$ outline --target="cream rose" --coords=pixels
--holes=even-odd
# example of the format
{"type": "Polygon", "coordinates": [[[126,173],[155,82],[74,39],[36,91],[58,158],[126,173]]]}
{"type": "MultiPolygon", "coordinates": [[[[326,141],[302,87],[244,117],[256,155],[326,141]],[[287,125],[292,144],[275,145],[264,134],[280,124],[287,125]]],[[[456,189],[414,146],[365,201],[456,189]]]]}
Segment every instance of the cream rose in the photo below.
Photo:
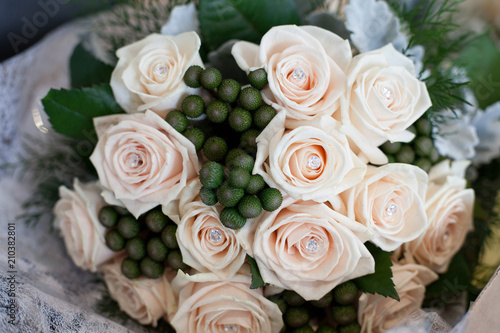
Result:
{"type": "Polygon", "coordinates": [[[288,111],[283,111],[276,116],[257,138],[257,155],[253,172],[262,175],[266,182],[280,188],[293,198],[323,202],[329,198],[353,186],[362,180],[367,166],[351,151],[346,137],[335,129],[335,121],[330,117],[324,117],[314,121],[303,122],[301,126],[291,130],[285,130],[285,118],[288,111]]]}
{"type": "Polygon", "coordinates": [[[462,246],[468,232],[473,229],[474,190],[466,188],[465,171],[469,163],[468,161],[457,161],[450,165],[450,161],[445,160],[432,168],[429,174],[429,184],[426,196],[425,208],[429,222],[429,226],[426,232],[417,239],[406,245],[405,250],[406,254],[414,257],[417,262],[430,268],[439,273],[445,273],[452,258],[462,246]]]}
{"type": "Polygon", "coordinates": [[[59,189],[59,194],[60,198],[54,207],[55,220],[54,223],[56,228],[59,229],[63,238],[69,255],[77,266],[95,272],[99,266],[117,255],[118,254],[108,249],[105,243],[105,227],[100,224],[98,220],[98,214],[100,209],[107,204],[100,195],[101,189],[96,182],[82,184],[76,177],[73,184],[74,190],[72,191],[62,185],[59,189]]]}
{"type": "Polygon", "coordinates": [[[362,243],[371,237],[366,227],[359,223],[337,212],[326,204],[309,201],[297,201],[289,197],[284,199],[281,207],[272,212],[263,214],[253,222],[258,224],[256,231],[247,241],[250,255],[254,257],[258,265],[264,281],[278,287],[294,290],[307,300],[315,300],[320,298],[340,283],[360,276],[372,273],[374,269],[374,260],[370,253],[362,243]]]}
{"type": "Polygon", "coordinates": [[[290,120],[309,120],[324,115],[330,115],[337,109],[340,96],[344,93],[346,85],[346,77],[345,72],[352,58],[349,42],[326,30],[312,26],[295,26],[290,25],[274,27],[263,36],[260,46],[247,42],[238,42],[233,46],[232,53],[240,68],[247,72],[259,68],[263,68],[267,71],[269,85],[262,90],[263,100],[280,111],[284,109],[288,111],[287,115],[290,120]]]}
{"type": "Polygon", "coordinates": [[[173,36],[168,36],[157,34],[152,34],[141,40],[121,48],[116,52],[118,62],[112,74],[110,83],[116,100],[121,107],[130,114],[151,109],[164,117],[169,110],[177,108],[182,98],[187,95],[196,93],[197,89],[188,88],[183,80],[184,72],[192,65],[203,65],[198,52],[201,44],[199,37],[195,32],[188,32],[173,36]]]}
{"type": "Polygon", "coordinates": [[[177,332],[190,333],[204,332],[209,333],[226,332],[231,331],[253,333],[279,333],[283,326],[282,315],[277,305],[264,297],[262,289],[250,289],[251,279],[248,275],[238,274],[227,280],[220,280],[215,274],[205,273],[189,276],[180,271],[173,282],[173,287],[179,295],[179,309],[170,322],[177,332]]]}
{"type": "Polygon", "coordinates": [[[372,163],[377,164],[387,164],[387,158],[377,147],[388,140],[392,142],[409,142],[415,135],[406,130],[413,123],[432,105],[425,84],[416,78],[414,66],[412,61],[397,51],[390,44],[380,49],[360,54],[354,57],[347,72],[347,88],[345,94],[341,99],[341,105],[340,112],[336,112],[333,116],[342,123],[344,132],[352,141],[354,147],[372,163]]]}
{"type": "Polygon", "coordinates": [[[366,226],[374,235],[371,241],[385,251],[393,251],[404,243],[414,240],[425,232],[428,224],[424,204],[427,185],[427,174],[420,168],[407,164],[398,164],[394,163],[379,167],[369,166],[363,182],[340,194],[347,209],[346,215],[366,226]]]}
{"type": "Polygon", "coordinates": [[[197,176],[199,164],[194,145],[159,116],[150,110],[145,113],[106,116],[93,119],[99,140],[90,159],[97,171],[101,183],[108,190],[102,193],[108,203],[115,204],[122,204],[136,217],[160,204],[166,204],[177,197],[186,184],[197,176]]]}
{"type": "MultiPolygon", "coordinates": [[[[222,207],[216,206],[208,206],[203,203],[199,197],[199,192],[201,185],[198,179],[192,182],[182,191],[179,202],[178,210],[180,222],[179,221],[176,235],[183,259],[186,264],[201,272],[213,272],[221,279],[229,279],[238,271],[245,261],[246,253],[241,246],[237,235],[240,231],[233,230],[225,227],[220,221],[219,216],[222,207]]],[[[171,215],[168,210],[163,209],[167,215],[171,215]]],[[[173,217],[174,222],[179,219],[173,217]]],[[[246,225],[250,225],[249,221],[246,225]]]]}
{"type": "Polygon", "coordinates": [[[393,279],[400,301],[378,295],[364,294],[359,298],[358,320],[362,327],[361,333],[381,333],[392,327],[403,318],[421,307],[425,294],[425,286],[436,280],[438,276],[428,268],[424,266],[413,264],[408,264],[404,265],[392,265],[393,279]]]}
{"type": "Polygon", "coordinates": [[[176,273],[167,268],[163,276],[157,279],[152,279],[141,277],[131,280],[125,277],[121,271],[121,262],[123,258],[121,258],[103,266],[104,280],[108,288],[111,297],[118,302],[120,309],[139,322],[139,324],[157,326],[158,319],[165,318],[166,321],[174,314],[177,309],[176,297],[170,284],[176,273]]]}

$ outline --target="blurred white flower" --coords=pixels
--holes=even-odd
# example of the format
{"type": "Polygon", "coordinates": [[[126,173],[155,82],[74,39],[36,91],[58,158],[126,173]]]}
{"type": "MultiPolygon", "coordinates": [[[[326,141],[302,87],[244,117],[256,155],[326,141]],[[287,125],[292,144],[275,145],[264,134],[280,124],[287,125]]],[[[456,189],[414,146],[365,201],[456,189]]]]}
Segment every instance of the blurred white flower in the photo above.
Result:
{"type": "Polygon", "coordinates": [[[167,22],[162,26],[161,30],[161,34],[174,36],[178,34],[191,31],[200,32],[199,25],[198,15],[197,10],[194,3],[191,3],[187,5],[179,5],[175,6],[172,10],[169,18],[167,22]]]}
{"type": "Polygon", "coordinates": [[[479,143],[479,139],[475,127],[471,125],[469,116],[463,115],[456,118],[448,119],[439,125],[438,131],[433,134],[434,142],[435,147],[436,147],[441,155],[449,157],[455,160],[472,159],[475,155],[475,148],[479,143]]]}
{"type": "Polygon", "coordinates": [[[478,145],[475,148],[475,156],[472,161],[475,165],[488,163],[493,159],[500,156],[500,101],[483,110],[478,110],[475,116],[472,120],[471,125],[475,127],[479,141],[478,145]]]}

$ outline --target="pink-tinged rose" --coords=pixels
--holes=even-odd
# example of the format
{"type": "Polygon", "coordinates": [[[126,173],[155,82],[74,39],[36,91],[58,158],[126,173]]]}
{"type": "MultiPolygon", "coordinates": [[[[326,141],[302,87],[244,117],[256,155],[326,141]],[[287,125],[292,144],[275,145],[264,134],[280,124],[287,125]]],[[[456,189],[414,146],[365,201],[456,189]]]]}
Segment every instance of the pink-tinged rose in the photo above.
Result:
{"type": "Polygon", "coordinates": [[[396,50],[390,44],[380,49],[363,53],[354,57],[347,72],[347,88],[341,100],[340,112],[336,112],[333,116],[343,124],[343,131],[352,141],[353,149],[366,157],[369,162],[376,164],[387,164],[387,158],[378,147],[386,141],[397,142],[409,142],[414,138],[414,134],[407,130],[432,104],[428,93],[425,84],[417,79],[413,62],[396,50]]]}
{"type": "Polygon", "coordinates": [[[108,261],[118,254],[108,249],[105,243],[105,227],[101,225],[98,219],[99,210],[107,204],[100,194],[102,190],[96,182],[82,184],[76,177],[73,184],[74,189],[70,190],[62,185],[59,189],[59,194],[60,198],[54,207],[55,220],[54,223],[56,228],[59,229],[65,243],[67,251],[75,264],[79,267],[95,272],[99,266],[108,261]]]}
{"type": "Polygon", "coordinates": [[[363,243],[371,237],[366,227],[334,210],[328,204],[309,201],[297,201],[287,196],[283,201],[281,207],[272,212],[262,214],[253,222],[258,224],[256,232],[244,240],[248,245],[248,252],[256,261],[264,281],[278,287],[294,290],[307,300],[315,300],[319,299],[336,286],[345,281],[374,272],[374,259],[363,243]]]}
{"type": "Polygon", "coordinates": [[[187,183],[197,177],[199,164],[194,145],[181,134],[174,129],[162,118],[155,113],[149,110],[144,113],[114,115],[95,118],[94,123],[99,138],[95,149],[90,159],[97,171],[101,184],[107,189],[102,193],[107,202],[124,206],[136,217],[160,204],[167,205],[170,201],[175,200],[187,183]]]}
{"type": "Polygon", "coordinates": [[[431,270],[424,266],[413,264],[408,264],[404,265],[392,265],[393,279],[400,301],[387,297],[387,298],[380,295],[364,294],[359,298],[358,320],[362,327],[361,333],[382,333],[393,326],[402,319],[416,310],[420,309],[425,295],[425,287],[439,277],[431,270]]]}
{"type": "Polygon", "coordinates": [[[449,160],[445,160],[432,168],[429,173],[429,185],[427,190],[425,207],[429,223],[427,231],[417,239],[407,244],[405,250],[406,254],[414,257],[418,263],[426,266],[439,273],[444,273],[453,257],[462,246],[465,240],[467,233],[473,229],[473,211],[475,195],[473,189],[466,189],[465,171],[470,162],[466,161],[458,161],[451,164],[449,160]]]}
{"type": "Polygon", "coordinates": [[[371,241],[385,251],[393,251],[404,243],[414,240],[426,231],[428,224],[424,204],[427,187],[427,174],[420,168],[407,164],[398,164],[394,163],[379,167],[369,166],[363,181],[352,188],[340,194],[347,209],[346,215],[366,226],[374,235],[371,241]]]}
{"type": "Polygon", "coordinates": [[[267,73],[269,85],[261,91],[264,101],[280,111],[286,108],[288,120],[309,120],[324,115],[330,115],[338,108],[340,96],[344,93],[346,86],[346,77],[345,72],[352,58],[351,50],[348,41],[326,30],[312,26],[298,26],[289,25],[272,28],[264,35],[259,46],[248,42],[238,42],[233,46],[232,53],[240,68],[247,72],[263,67],[267,73]]]}
{"type": "Polygon", "coordinates": [[[121,310],[143,325],[151,325],[156,327],[159,319],[164,318],[167,320],[173,316],[177,309],[176,297],[170,283],[176,274],[168,268],[160,278],[152,279],[141,277],[132,280],[125,277],[121,271],[121,263],[123,257],[101,267],[102,268],[105,282],[112,298],[117,301],[121,310]]]}
{"type": "Polygon", "coordinates": [[[363,178],[367,166],[353,153],[345,136],[337,130],[335,121],[330,117],[324,117],[313,121],[302,122],[302,126],[287,131],[284,126],[287,110],[279,113],[257,138],[257,155],[253,172],[263,176],[267,183],[279,188],[295,199],[310,200],[322,202],[360,182],[363,178]]]}
{"type": "MultiPolygon", "coordinates": [[[[220,279],[230,279],[241,267],[245,261],[246,253],[243,249],[237,236],[242,230],[233,230],[224,226],[220,221],[220,212],[223,208],[219,205],[213,206],[208,206],[203,203],[199,196],[199,191],[201,187],[199,180],[194,180],[182,191],[179,200],[177,217],[172,215],[171,211],[168,207],[164,207],[163,211],[179,224],[178,225],[176,236],[182,254],[183,260],[186,264],[194,268],[200,272],[212,272],[217,275],[220,279]]],[[[251,224],[249,221],[243,229],[247,229],[251,224]]]]}
{"type": "Polygon", "coordinates": [[[197,89],[190,88],[184,83],[183,78],[185,71],[192,65],[204,66],[198,53],[201,43],[199,37],[195,32],[187,32],[174,36],[169,36],[157,34],[151,34],[143,39],[119,49],[116,53],[118,62],[112,74],[110,83],[116,100],[121,107],[129,113],[141,112],[150,109],[164,117],[169,111],[178,107],[184,96],[197,93],[197,89]]]}
{"type": "Polygon", "coordinates": [[[215,274],[207,273],[202,273],[190,276],[179,271],[173,282],[174,289],[179,295],[179,309],[170,322],[177,332],[190,333],[204,332],[209,333],[239,332],[256,333],[279,333],[283,326],[282,315],[277,305],[264,297],[262,289],[250,289],[251,281],[250,276],[239,274],[234,275],[231,279],[219,279],[215,274]]]}

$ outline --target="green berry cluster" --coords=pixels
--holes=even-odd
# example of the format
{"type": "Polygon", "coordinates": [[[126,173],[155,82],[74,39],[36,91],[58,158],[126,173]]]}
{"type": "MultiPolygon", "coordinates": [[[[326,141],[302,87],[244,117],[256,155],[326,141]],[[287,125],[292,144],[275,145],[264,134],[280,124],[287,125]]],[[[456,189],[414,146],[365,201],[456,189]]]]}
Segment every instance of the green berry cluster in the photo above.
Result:
{"type": "Polygon", "coordinates": [[[253,175],[251,174],[254,164],[254,158],[241,149],[235,148],[228,152],[225,163],[228,169],[227,177],[223,167],[220,163],[213,161],[208,162],[201,168],[199,176],[202,187],[200,190],[200,197],[203,202],[208,205],[214,205],[219,202],[224,207],[220,214],[220,220],[227,227],[233,229],[239,229],[245,225],[247,219],[256,217],[260,214],[262,210],[272,211],[278,208],[281,204],[282,200],[282,196],[280,191],[274,188],[265,188],[265,183],[263,177],[257,174],[253,175]]]}
{"type": "Polygon", "coordinates": [[[144,214],[137,219],[127,211],[120,207],[110,206],[105,206],[98,212],[98,218],[101,224],[107,228],[105,236],[106,245],[113,251],[120,251],[124,250],[127,255],[122,262],[121,267],[122,272],[128,279],[135,279],[142,275],[148,278],[155,279],[163,275],[165,267],[168,266],[175,270],[181,269],[185,270],[189,267],[183,263],[182,256],[177,242],[176,235],[177,225],[162,213],[161,208],[156,208],[144,214]]]}
{"type": "Polygon", "coordinates": [[[328,333],[334,332],[343,333],[358,333],[362,330],[357,320],[357,301],[359,297],[359,292],[356,284],[352,281],[348,281],[336,287],[320,299],[313,301],[307,301],[294,291],[286,290],[279,294],[270,296],[268,299],[277,304],[283,315],[283,320],[286,326],[281,332],[290,333],[301,333],[305,332],[328,333]],[[312,327],[313,322],[318,326],[316,332],[312,327]]]}
{"type": "Polygon", "coordinates": [[[191,95],[184,98],[180,110],[171,111],[165,118],[168,123],[192,142],[195,146],[197,151],[201,151],[208,161],[201,169],[199,178],[203,186],[200,191],[201,200],[208,205],[220,204],[224,207],[220,214],[221,221],[227,228],[238,229],[244,226],[247,219],[257,217],[262,210],[273,211],[281,205],[282,196],[278,189],[267,188],[262,176],[252,174],[255,154],[257,150],[256,139],[261,132],[278,113],[271,106],[264,104],[260,90],[267,86],[267,74],[264,69],[258,69],[249,73],[248,78],[251,86],[242,88],[238,82],[232,79],[224,79],[219,71],[214,68],[203,69],[199,66],[190,66],[185,73],[184,80],[187,86],[194,88],[204,87],[214,98],[207,105],[199,95],[191,95]],[[196,119],[198,126],[190,126],[190,119],[196,119]],[[202,115],[206,115],[204,123],[200,121],[202,115]]]}
{"type": "Polygon", "coordinates": [[[442,158],[437,150],[434,146],[433,140],[431,136],[432,132],[432,125],[428,118],[424,116],[407,129],[416,135],[414,139],[409,143],[396,142],[392,143],[388,141],[381,146],[382,151],[388,156],[390,163],[400,163],[413,164],[428,172],[432,166],[442,160],[442,158]]]}

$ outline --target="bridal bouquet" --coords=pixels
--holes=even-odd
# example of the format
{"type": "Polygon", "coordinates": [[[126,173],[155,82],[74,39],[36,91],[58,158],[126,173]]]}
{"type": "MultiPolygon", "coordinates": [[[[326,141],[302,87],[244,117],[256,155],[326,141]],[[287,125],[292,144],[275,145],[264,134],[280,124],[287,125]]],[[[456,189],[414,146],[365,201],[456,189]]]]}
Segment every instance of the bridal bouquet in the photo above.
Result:
{"type": "MultiPolygon", "coordinates": [[[[201,0],[196,4],[176,5],[159,1],[125,6],[111,18],[96,20],[98,28],[76,48],[71,59],[72,89],[51,90],[42,102],[54,130],[68,137],[95,177],[92,182],[75,179],[72,186],[60,186],[54,222],[75,265],[101,275],[112,297],[126,314],[144,325],[156,326],[165,320],[178,332],[383,332],[422,306],[428,286],[449,270],[473,226],[474,190],[467,187],[466,171],[474,155],[459,155],[444,130],[467,116],[459,111],[465,109],[464,74],[456,68],[447,68],[446,59],[460,43],[446,40],[448,31],[435,29],[449,24],[449,1],[416,4],[370,0],[351,0],[349,5],[311,1],[247,1],[201,0]],[[111,21],[142,10],[151,22],[143,26],[132,20],[122,26],[121,35],[109,29],[111,21]],[[161,29],[153,23],[161,18],[167,21],[161,29]],[[426,37],[441,45],[425,45],[426,37]]],[[[471,148],[478,147],[479,129],[471,148]]]]}

